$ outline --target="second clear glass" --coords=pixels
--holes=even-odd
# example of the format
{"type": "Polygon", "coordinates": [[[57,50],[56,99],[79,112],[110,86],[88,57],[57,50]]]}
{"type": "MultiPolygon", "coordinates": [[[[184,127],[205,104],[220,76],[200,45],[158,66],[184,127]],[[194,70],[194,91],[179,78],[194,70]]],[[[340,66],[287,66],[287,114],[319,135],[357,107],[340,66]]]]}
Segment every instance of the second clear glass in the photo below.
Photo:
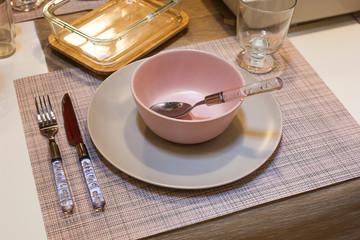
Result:
{"type": "Polygon", "coordinates": [[[281,47],[288,31],[293,13],[297,0],[238,0],[237,19],[237,39],[243,51],[238,54],[237,61],[239,66],[252,73],[262,74],[272,71],[275,67],[275,59],[273,56],[281,47]]]}

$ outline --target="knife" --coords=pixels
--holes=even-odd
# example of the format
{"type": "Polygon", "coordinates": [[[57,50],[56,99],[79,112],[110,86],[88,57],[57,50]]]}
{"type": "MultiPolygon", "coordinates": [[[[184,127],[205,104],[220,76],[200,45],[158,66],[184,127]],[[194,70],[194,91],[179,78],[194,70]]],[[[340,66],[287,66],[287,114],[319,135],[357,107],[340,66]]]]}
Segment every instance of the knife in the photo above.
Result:
{"type": "Polygon", "coordinates": [[[76,117],[70,96],[67,92],[63,98],[62,103],[62,107],[64,120],[64,124],[68,141],[70,145],[75,146],[79,157],[79,161],[82,168],[83,175],[85,179],[87,188],[91,199],[93,208],[95,212],[100,212],[106,210],[106,204],[97,179],[95,173],[92,163],[85,145],[82,138],[76,117]]]}

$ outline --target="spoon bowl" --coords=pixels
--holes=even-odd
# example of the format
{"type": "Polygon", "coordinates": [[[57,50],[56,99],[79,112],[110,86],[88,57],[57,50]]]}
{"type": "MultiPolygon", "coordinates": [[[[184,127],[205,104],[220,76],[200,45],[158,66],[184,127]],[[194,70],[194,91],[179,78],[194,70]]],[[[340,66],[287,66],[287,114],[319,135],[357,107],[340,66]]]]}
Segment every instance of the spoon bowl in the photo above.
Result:
{"type": "Polygon", "coordinates": [[[193,106],[187,103],[181,102],[166,102],[155,104],[150,107],[150,109],[158,113],[168,117],[175,118],[181,118],[187,115],[191,110],[197,106],[204,104],[205,104],[205,100],[199,102],[194,105],[193,106]]]}

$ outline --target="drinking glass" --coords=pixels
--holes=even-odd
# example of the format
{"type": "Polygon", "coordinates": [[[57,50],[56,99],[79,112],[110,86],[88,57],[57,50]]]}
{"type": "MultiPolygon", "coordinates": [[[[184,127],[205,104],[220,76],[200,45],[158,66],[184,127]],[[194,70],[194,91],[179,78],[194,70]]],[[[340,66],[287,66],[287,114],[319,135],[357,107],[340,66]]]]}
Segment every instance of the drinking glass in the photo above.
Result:
{"type": "Polygon", "coordinates": [[[22,11],[25,12],[30,11],[34,9],[36,9],[40,7],[44,1],[45,0],[11,0],[11,2],[12,8],[18,11],[22,11]]]}
{"type": "Polygon", "coordinates": [[[8,0],[0,0],[0,59],[8,57],[12,55],[15,51],[15,47],[14,36],[15,32],[14,27],[12,16],[12,12],[10,4],[8,0]]]}
{"type": "Polygon", "coordinates": [[[243,50],[237,55],[237,62],[239,66],[247,70],[248,72],[260,74],[267,73],[273,70],[275,66],[275,59],[273,55],[275,53],[281,48],[284,39],[287,34],[290,24],[290,23],[297,0],[238,0],[237,15],[237,38],[240,45],[243,50]]]}

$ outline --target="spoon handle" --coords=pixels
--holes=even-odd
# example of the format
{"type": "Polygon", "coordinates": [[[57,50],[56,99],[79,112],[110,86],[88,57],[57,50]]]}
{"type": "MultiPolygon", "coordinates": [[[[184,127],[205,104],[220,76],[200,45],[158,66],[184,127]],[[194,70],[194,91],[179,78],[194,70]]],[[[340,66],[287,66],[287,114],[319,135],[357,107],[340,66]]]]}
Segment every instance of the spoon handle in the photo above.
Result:
{"type": "Polygon", "coordinates": [[[243,87],[226,90],[215,94],[210,95],[206,97],[205,98],[205,103],[208,105],[217,104],[217,103],[233,101],[237,100],[241,100],[246,97],[249,96],[265,93],[270,92],[281,89],[283,85],[283,82],[281,78],[277,77],[265,80],[255,83],[243,86],[243,87]]]}

